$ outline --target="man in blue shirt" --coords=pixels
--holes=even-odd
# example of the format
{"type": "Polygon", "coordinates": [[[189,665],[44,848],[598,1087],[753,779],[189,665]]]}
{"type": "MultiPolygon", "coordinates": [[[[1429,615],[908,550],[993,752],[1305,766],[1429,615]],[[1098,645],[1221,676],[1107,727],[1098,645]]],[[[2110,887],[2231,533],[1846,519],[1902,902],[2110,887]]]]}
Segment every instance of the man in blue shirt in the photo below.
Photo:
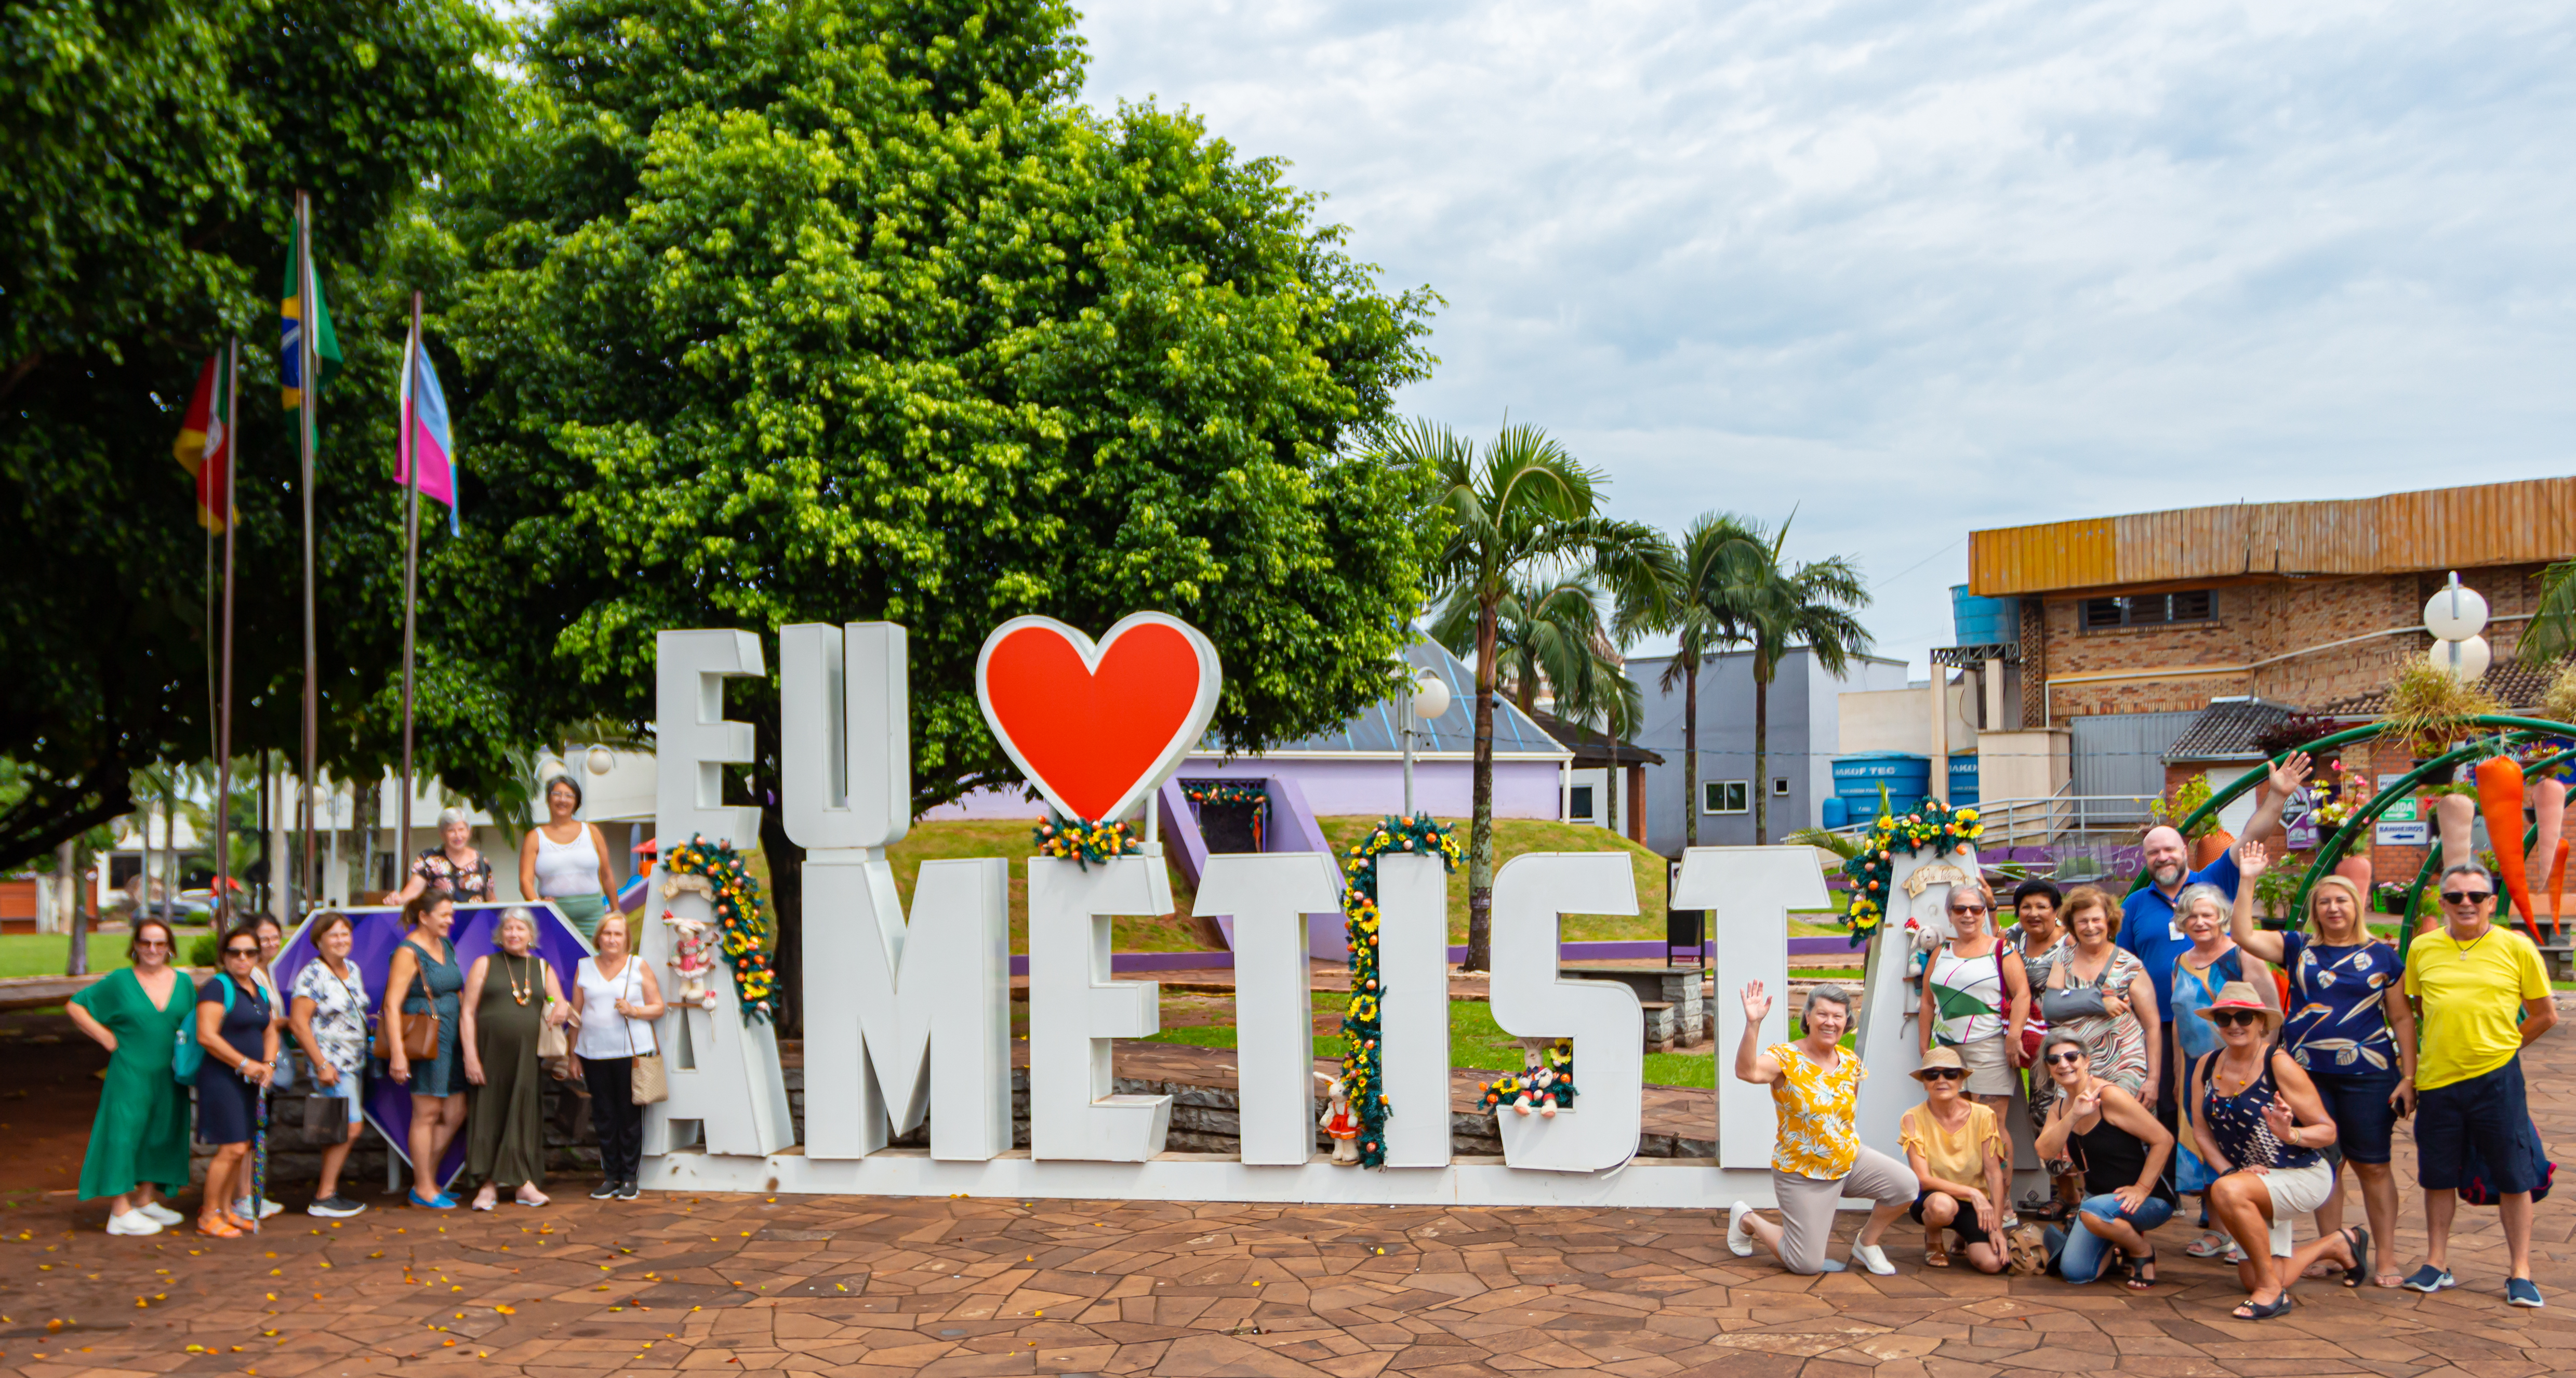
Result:
{"type": "MultiPolygon", "coordinates": [[[[2177,828],[2160,825],[2149,830],[2141,841],[2145,867],[2152,883],[2126,896],[2117,944],[2139,957],[2156,991],[2167,1042],[2162,1057],[2162,1085],[2149,1088],[2144,1098],[2168,1127],[2175,1126],[2175,1053],[2171,1042],[2174,1017],[2172,989],[2176,957],[2193,943],[2177,924],[2174,899],[2187,885],[2207,883],[2233,897],[2241,877],[2233,848],[2196,873],[2188,869],[2189,847],[2177,828]]],[[[2277,827],[2288,798],[2303,786],[2313,767],[2305,753],[2296,753],[2268,769],[2268,792],[2246,825],[2243,838],[2261,838],[2277,827]]]]}

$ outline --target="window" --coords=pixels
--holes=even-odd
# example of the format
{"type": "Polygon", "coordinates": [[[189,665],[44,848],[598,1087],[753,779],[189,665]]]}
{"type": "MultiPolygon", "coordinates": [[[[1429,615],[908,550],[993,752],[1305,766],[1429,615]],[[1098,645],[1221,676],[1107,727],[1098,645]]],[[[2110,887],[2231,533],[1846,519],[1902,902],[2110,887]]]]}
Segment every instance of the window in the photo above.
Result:
{"type": "Polygon", "coordinates": [[[1703,812],[1707,814],[1739,814],[1749,812],[1747,781],[1710,781],[1703,783],[1703,812]]]}
{"type": "Polygon", "coordinates": [[[2081,627],[2086,630],[2208,621],[2215,618],[2214,592],[2209,590],[2187,590],[2170,593],[2084,599],[2080,612],[2081,627]]]}
{"type": "Polygon", "coordinates": [[[1790,796],[1791,790],[1791,781],[1786,778],[1775,777],[1771,783],[1771,793],[1773,798],[1786,798],[1790,796]]]}
{"type": "Polygon", "coordinates": [[[1570,788],[1569,818],[1578,822],[1591,822],[1595,820],[1595,788],[1590,785],[1577,785],[1570,788]]]}

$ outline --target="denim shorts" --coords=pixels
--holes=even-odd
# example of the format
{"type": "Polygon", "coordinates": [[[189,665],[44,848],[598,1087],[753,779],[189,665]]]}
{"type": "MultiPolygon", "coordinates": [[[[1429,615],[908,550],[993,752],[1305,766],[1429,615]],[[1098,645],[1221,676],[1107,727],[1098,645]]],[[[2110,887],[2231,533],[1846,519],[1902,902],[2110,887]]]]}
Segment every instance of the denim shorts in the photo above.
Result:
{"type": "Polygon", "coordinates": [[[2463,1184],[2461,1169],[2465,1149],[2473,1148],[2484,1161],[2488,1183],[2500,1194],[2528,1192],[2539,1186],[2523,1136],[2532,1132],[2519,1056],[2491,1073],[2419,1093],[2415,1138],[2418,1152],[2420,1185],[2427,1190],[2456,1190],[2463,1184]]]}
{"type": "Polygon", "coordinates": [[[2336,1144],[2345,1160],[2357,1163],[2385,1164],[2391,1161],[2393,1133],[2398,1116],[2388,1097],[2403,1083],[2402,1072],[2394,1069],[2357,1074],[2311,1070],[2310,1074],[2327,1114],[2339,1130],[2336,1144]]]}

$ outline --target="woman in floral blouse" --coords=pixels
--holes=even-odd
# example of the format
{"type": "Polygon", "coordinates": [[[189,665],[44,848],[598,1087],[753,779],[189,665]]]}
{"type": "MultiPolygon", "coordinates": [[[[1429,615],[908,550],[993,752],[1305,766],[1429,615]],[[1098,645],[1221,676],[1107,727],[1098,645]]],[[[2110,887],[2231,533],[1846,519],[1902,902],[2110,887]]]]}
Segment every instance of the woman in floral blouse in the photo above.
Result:
{"type": "Polygon", "coordinates": [[[313,919],[310,935],[318,955],[298,971],[291,987],[289,1026],[313,1073],[306,1093],[344,1100],[349,1133],[341,1142],[323,1146],[320,1182],[307,1214],[336,1219],[359,1214],[366,1206],[339,1193],[339,1178],[361,1123],[364,1070],[369,1053],[368,1004],[363,975],[349,958],[353,939],[351,921],[344,913],[326,912],[313,919]]]}
{"type": "Polygon", "coordinates": [[[1810,992],[1802,1018],[1804,1038],[1761,1048],[1761,1025],[1772,1004],[1761,981],[1743,988],[1744,1031],[1733,1073],[1740,1081],[1770,1086],[1779,1125],[1772,1167],[1773,1187],[1782,1222],[1776,1225],[1756,1215],[1740,1200],[1731,1207],[1727,1240],[1737,1256],[1750,1256],[1758,1242],[1795,1274],[1810,1275],[1844,1268],[1825,1256],[1839,1199],[1849,1196],[1872,1200],[1874,1209],[1855,1239],[1851,1257],[1881,1276],[1896,1271],[1877,1242],[1892,1222],[1907,1212],[1918,1195],[1919,1180],[1910,1167],[1858,1142],[1855,1124],[1858,1086],[1867,1073],[1855,1054],[1838,1046],[1850,1022],[1850,997],[1837,985],[1820,985],[1810,992]]]}
{"type": "Polygon", "coordinates": [[[404,904],[425,890],[433,890],[463,905],[491,903],[494,899],[492,869],[488,859],[470,845],[471,816],[465,809],[450,807],[439,815],[443,846],[421,852],[404,887],[391,898],[390,903],[404,904]]]}

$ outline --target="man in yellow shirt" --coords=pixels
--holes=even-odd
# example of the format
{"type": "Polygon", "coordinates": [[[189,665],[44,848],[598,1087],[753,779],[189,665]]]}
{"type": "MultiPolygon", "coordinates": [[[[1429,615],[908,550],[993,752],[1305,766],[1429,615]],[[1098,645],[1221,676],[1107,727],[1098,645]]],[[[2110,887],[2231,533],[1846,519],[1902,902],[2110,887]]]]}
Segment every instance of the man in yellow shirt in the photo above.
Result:
{"type": "Polygon", "coordinates": [[[2428,1260],[2404,1284],[2426,1294],[2459,1285],[2447,1269],[2447,1243],[2456,1208],[2464,1149],[2475,1149],[2496,1192],[2511,1260],[2506,1299],[2515,1306],[2541,1307],[2544,1301],[2530,1274],[2529,1249],[2533,1220],[2532,1128],[2518,1054],[2556,1024],[2557,1010],[2542,960],[2528,937],[2492,923],[2497,887],[2485,868],[2465,862],[2445,870],[2440,881],[2446,927],[2417,936],[2409,950],[2403,980],[2405,994],[2416,1003],[2422,1051],[2417,1062],[2419,1179],[2426,1198],[2428,1260]]]}

